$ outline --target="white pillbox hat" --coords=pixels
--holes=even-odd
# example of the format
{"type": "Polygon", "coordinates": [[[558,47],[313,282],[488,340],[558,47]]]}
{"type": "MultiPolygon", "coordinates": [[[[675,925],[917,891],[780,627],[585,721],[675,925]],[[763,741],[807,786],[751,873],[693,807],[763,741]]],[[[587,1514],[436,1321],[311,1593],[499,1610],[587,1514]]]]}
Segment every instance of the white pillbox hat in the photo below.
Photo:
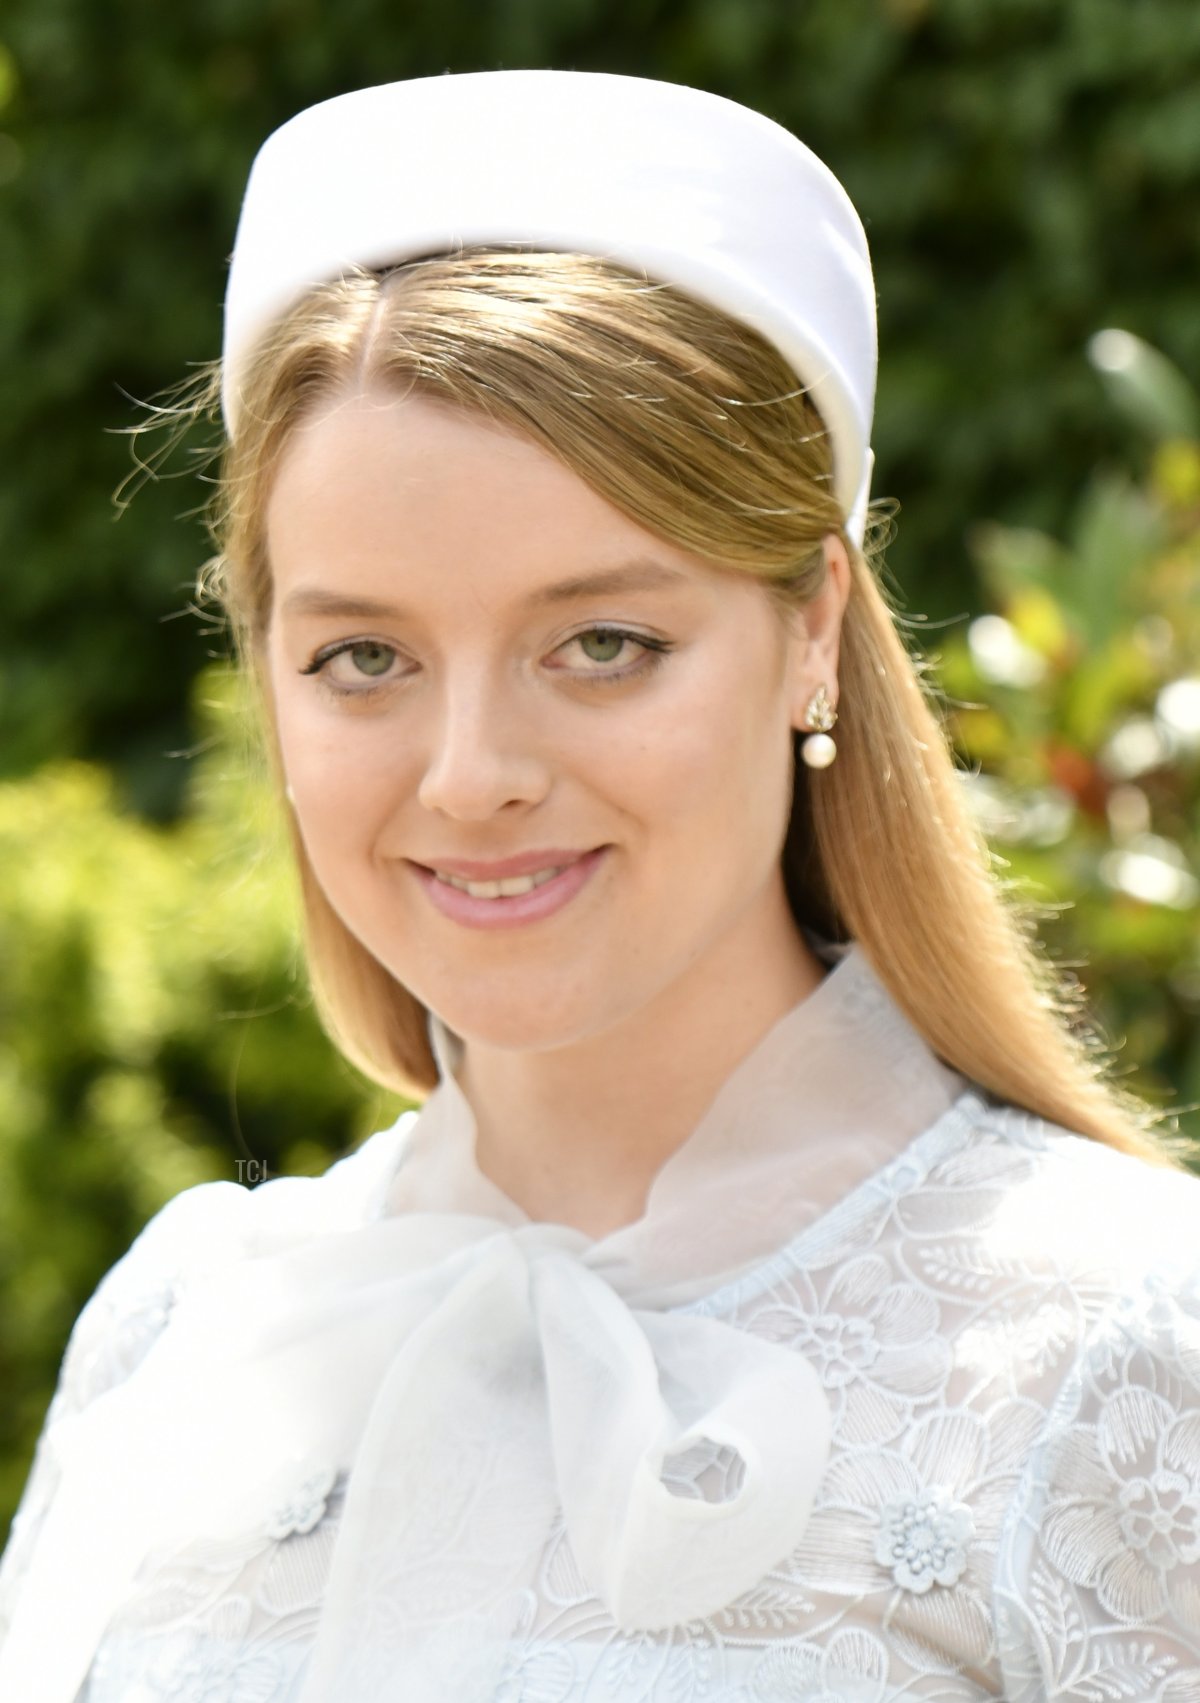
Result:
{"type": "Polygon", "coordinates": [[[237,229],[226,299],[222,403],[228,432],[236,436],[243,367],[261,337],[310,288],[356,267],[379,268],[471,244],[506,243],[607,256],[704,299],[761,333],[780,350],[812,397],[832,437],[835,487],[850,535],[861,544],[873,463],[870,441],[877,359],[875,293],[867,243],[859,216],[837,178],[804,144],[776,122],[724,97],[670,82],[601,72],[530,69],[449,74],[391,83],[331,98],[296,115],[267,138],[253,164],[237,229]]]}

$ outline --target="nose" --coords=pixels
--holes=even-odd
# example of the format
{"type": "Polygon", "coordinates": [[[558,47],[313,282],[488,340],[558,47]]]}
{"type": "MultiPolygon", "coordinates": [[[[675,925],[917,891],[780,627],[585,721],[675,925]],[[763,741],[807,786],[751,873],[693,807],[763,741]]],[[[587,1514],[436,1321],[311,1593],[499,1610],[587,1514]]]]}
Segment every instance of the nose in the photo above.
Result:
{"type": "Polygon", "coordinates": [[[537,804],[550,787],[550,771],[540,736],[528,709],[516,702],[516,691],[505,691],[489,681],[483,669],[477,666],[465,669],[452,681],[447,679],[439,705],[432,711],[417,797],[424,809],[463,821],[486,819],[508,806],[537,804]]]}

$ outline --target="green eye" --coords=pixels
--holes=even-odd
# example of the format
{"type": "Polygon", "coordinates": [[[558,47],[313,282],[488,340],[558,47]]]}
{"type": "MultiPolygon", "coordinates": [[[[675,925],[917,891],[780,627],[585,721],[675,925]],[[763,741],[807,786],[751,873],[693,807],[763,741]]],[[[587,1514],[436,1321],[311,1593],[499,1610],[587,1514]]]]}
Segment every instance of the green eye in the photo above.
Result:
{"type": "Polygon", "coordinates": [[[351,646],[349,653],[356,671],[369,677],[376,677],[386,673],[391,664],[394,653],[389,647],[373,642],[363,642],[351,646]]]}
{"type": "Polygon", "coordinates": [[[627,641],[626,634],[606,629],[596,629],[579,635],[577,641],[583,647],[590,660],[601,663],[614,661],[627,641]],[[595,654],[585,649],[589,644],[598,645],[601,651],[607,650],[606,654],[595,654]]]}

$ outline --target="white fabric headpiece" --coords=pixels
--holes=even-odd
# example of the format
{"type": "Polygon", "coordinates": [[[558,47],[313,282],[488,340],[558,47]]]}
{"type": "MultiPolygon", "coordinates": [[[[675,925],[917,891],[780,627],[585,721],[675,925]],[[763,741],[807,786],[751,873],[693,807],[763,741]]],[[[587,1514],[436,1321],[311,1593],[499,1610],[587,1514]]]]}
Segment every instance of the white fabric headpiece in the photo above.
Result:
{"type": "Polygon", "coordinates": [[[870,441],[877,359],[874,285],[865,233],[852,203],[834,174],[799,140],[777,123],[726,98],[679,84],[610,73],[532,69],[449,74],[392,83],[334,97],[298,114],[266,139],[252,167],[236,237],[226,298],[223,404],[228,432],[236,436],[243,370],[261,336],[313,286],[360,266],[376,269],[467,245],[501,243],[602,255],[688,290],[762,333],[781,351],[811,395],[833,439],[835,487],[850,535],[861,544],[873,463],[870,441]]]}

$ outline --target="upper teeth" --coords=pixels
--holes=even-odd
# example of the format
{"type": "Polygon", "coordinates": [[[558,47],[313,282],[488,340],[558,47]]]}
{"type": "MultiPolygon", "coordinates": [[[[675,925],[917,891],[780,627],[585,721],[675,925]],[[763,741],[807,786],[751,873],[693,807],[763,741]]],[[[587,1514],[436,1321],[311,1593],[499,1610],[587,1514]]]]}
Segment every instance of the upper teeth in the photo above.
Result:
{"type": "Polygon", "coordinates": [[[495,881],[471,882],[439,870],[434,871],[437,878],[475,897],[492,898],[524,894],[545,883],[560,873],[565,866],[557,866],[523,876],[518,876],[495,881]]]}

